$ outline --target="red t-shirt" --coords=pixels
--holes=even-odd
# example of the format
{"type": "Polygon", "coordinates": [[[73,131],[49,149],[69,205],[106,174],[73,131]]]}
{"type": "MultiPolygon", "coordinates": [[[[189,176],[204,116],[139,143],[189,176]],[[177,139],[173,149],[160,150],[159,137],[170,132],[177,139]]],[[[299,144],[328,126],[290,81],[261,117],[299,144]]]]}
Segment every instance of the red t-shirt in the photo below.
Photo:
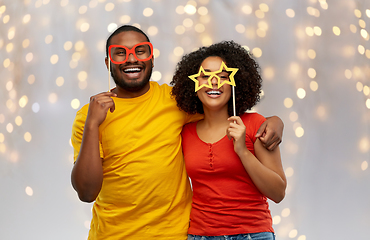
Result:
{"type": "MultiPolygon", "coordinates": [[[[234,150],[233,141],[228,139],[226,135],[219,141],[211,144],[203,142],[197,135],[196,122],[185,125],[182,132],[182,136],[183,140],[182,144],[187,173],[191,179],[193,189],[192,208],[190,218],[190,227],[187,233],[195,235],[211,236],[228,235],[262,232],[274,232],[272,226],[272,220],[266,197],[260,193],[252,181],[234,150]]],[[[246,146],[254,155],[254,149],[255,135],[261,124],[265,121],[264,117],[257,113],[245,113],[241,117],[246,127],[246,146]]]]}

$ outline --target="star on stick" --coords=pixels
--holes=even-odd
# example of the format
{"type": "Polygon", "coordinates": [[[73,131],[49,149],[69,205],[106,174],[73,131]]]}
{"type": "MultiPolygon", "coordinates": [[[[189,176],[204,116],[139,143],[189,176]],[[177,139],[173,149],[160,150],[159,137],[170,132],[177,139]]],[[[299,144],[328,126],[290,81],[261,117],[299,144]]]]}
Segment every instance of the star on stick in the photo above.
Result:
{"type": "Polygon", "coordinates": [[[207,84],[201,84],[203,85],[199,86],[199,80],[197,80],[197,76],[198,77],[203,73],[205,75],[210,75],[210,73],[204,71],[203,67],[201,66],[198,73],[193,75],[188,76],[189,78],[195,82],[195,92],[196,92],[203,87],[212,88],[211,79],[213,78],[209,77],[209,79],[208,77],[207,84]]]}
{"type": "Polygon", "coordinates": [[[217,78],[218,84],[218,88],[222,87],[224,84],[228,84],[235,87],[236,86],[234,78],[234,76],[238,70],[238,68],[228,68],[224,62],[222,61],[221,65],[219,70],[212,72],[208,72],[204,71],[203,67],[201,66],[198,73],[193,75],[188,76],[189,78],[195,82],[195,92],[196,92],[203,87],[212,88],[212,84],[211,81],[213,77],[217,78]],[[229,81],[223,81],[221,84],[221,80],[220,78],[217,74],[221,73],[224,68],[226,72],[231,72],[229,76],[229,81]],[[199,80],[197,80],[197,76],[198,78],[203,72],[203,75],[209,76],[207,80],[207,84],[203,84],[199,87],[199,80]]]}
{"type": "Polygon", "coordinates": [[[238,68],[228,68],[224,62],[222,60],[222,63],[219,70],[212,73],[214,74],[211,75],[210,79],[212,76],[212,75],[216,75],[218,73],[222,72],[223,68],[224,69],[228,72],[231,72],[229,76],[229,81],[223,81],[221,84],[221,81],[219,77],[218,78],[218,88],[222,87],[224,84],[228,84],[235,87],[236,86],[234,78],[234,76],[238,70],[238,68]]]}
{"type": "Polygon", "coordinates": [[[228,84],[232,86],[232,90],[233,94],[232,93],[233,101],[233,110],[234,116],[236,116],[235,97],[235,86],[236,86],[234,77],[236,73],[239,69],[237,68],[228,68],[224,62],[222,61],[221,65],[219,70],[212,72],[205,72],[202,66],[200,68],[197,74],[192,75],[188,76],[189,78],[195,82],[195,92],[196,92],[203,87],[212,88],[212,85],[211,80],[215,77],[217,78],[218,82],[218,88],[222,87],[224,84],[228,84]],[[221,73],[224,68],[226,72],[231,72],[229,76],[229,81],[223,81],[221,84],[221,79],[217,74],[221,73]],[[209,76],[207,80],[207,84],[203,84],[199,87],[199,80],[197,80],[197,76],[198,78],[202,73],[207,76],[209,76]]]}

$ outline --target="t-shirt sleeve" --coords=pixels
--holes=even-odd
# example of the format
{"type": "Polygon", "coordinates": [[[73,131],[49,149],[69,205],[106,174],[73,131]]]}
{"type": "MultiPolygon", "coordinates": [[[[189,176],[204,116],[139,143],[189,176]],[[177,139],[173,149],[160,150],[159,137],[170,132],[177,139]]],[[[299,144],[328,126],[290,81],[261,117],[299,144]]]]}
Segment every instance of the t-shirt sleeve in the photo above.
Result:
{"type": "MultiPolygon", "coordinates": [[[[78,156],[80,151],[82,140],[85,122],[87,117],[86,112],[85,114],[82,108],[81,110],[77,112],[76,116],[73,123],[72,128],[71,143],[73,147],[74,151],[74,162],[76,162],[78,156]]],[[[99,143],[100,157],[103,158],[103,153],[101,143],[100,141],[99,143]]]]}
{"type": "MultiPolygon", "coordinates": [[[[181,110],[178,110],[182,112],[183,112],[185,116],[185,120],[184,124],[185,124],[198,121],[204,118],[204,115],[202,114],[189,114],[181,110]]],[[[162,87],[164,87],[167,93],[170,97],[172,99],[175,101],[174,98],[175,97],[171,95],[171,92],[173,87],[166,85],[168,84],[163,84],[162,87]]]]}
{"type": "Polygon", "coordinates": [[[259,128],[264,121],[266,121],[266,118],[263,116],[257,113],[247,113],[243,115],[243,121],[246,127],[246,132],[247,136],[251,139],[253,143],[256,141],[256,137],[255,136],[259,128]]]}
{"type": "Polygon", "coordinates": [[[186,112],[186,122],[184,123],[189,123],[198,121],[203,119],[204,117],[204,115],[202,114],[187,114],[186,112]]]}

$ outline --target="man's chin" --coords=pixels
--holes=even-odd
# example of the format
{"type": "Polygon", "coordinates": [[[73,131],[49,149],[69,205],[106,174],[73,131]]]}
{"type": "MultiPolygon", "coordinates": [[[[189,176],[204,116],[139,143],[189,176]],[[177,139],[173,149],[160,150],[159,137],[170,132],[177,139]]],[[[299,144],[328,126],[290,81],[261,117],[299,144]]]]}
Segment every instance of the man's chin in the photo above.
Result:
{"type": "Polygon", "coordinates": [[[127,91],[134,92],[140,91],[141,90],[146,87],[149,82],[149,80],[145,81],[146,80],[136,80],[134,79],[129,82],[125,81],[115,81],[116,85],[123,89],[127,91]]]}
{"type": "Polygon", "coordinates": [[[138,78],[126,78],[125,75],[117,75],[117,78],[115,78],[115,75],[113,71],[111,73],[113,79],[117,86],[127,91],[134,92],[138,92],[144,89],[149,83],[150,78],[152,73],[152,69],[150,67],[150,70],[138,78]]]}

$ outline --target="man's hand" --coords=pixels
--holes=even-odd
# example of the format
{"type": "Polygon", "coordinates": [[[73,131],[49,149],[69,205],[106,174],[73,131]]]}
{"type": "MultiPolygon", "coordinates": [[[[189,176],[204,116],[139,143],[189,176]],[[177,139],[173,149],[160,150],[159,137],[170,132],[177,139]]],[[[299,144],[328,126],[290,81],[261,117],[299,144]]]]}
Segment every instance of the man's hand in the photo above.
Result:
{"type": "Polygon", "coordinates": [[[104,92],[90,97],[90,101],[88,113],[87,120],[91,124],[97,124],[97,126],[101,126],[99,125],[105,120],[108,110],[112,113],[115,109],[115,105],[113,99],[110,97],[114,97],[118,96],[114,93],[110,92],[104,92]]]}
{"type": "Polygon", "coordinates": [[[268,117],[266,121],[259,128],[255,137],[259,138],[265,148],[272,151],[273,150],[282,142],[283,131],[284,125],[282,121],[279,117],[275,116],[271,116],[273,117],[268,117]]]}

